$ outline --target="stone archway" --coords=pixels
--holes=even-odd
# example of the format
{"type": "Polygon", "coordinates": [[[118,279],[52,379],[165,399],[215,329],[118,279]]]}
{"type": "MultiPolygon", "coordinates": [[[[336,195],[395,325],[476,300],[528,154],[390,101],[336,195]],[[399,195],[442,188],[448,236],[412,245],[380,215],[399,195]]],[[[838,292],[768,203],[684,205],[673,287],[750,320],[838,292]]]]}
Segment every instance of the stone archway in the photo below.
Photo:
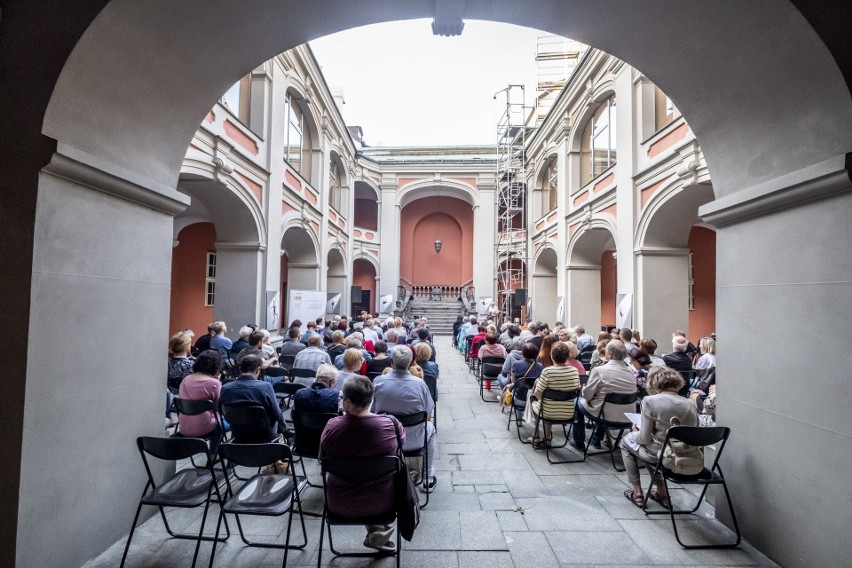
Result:
{"type": "Polygon", "coordinates": [[[290,290],[318,290],[320,271],[316,244],[313,236],[305,229],[300,226],[291,226],[284,231],[281,244],[281,280],[280,294],[283,317],[281,323],[282,327],[289,324],[291,320],[288,308],[290,290]]]}
{"type": "MultiPolygon", "coordinates": [[[[3,13],[0,56],[5,80],[17,86],[1,96],[11,124],[0,153],[12,165],[3,184],[15,198],[4,200],[4,224],[15,238],[3,239],[9,286],[3,299],[6,328],[41,330],[41,342],[62,347],[51,359],[75,363],[67,374],[84,380],[103,359],[101,353],[121,349],[120,340],[95,348],[67,338],[52,322],[74,319],[81,339],[117,325],[113,314],[122,313],[137,327],[167,328],[165,304],[171,217],[187,204],[174,189],[187,142],[216,97],[254,65],[309,38],[364,24],[434,15],[434,2],[343,1],[270,3],[258,0],[238,3],[174,2],[143,11],[131,0],[104,1],[45,9],[42,2],[21,3],[3,13]],[[107,214],[117,227],[131,227],[145,235],[144,243],[129,239],[127,230],[102,240],[99,223],[107,214]],[[32,38],[51,38],[33,49],[32,38]],[[99,311],[82,309],[96,300],[99,311]],[[64,305],[51,298],[75,298],[64,305]]],[[[831,376],[846,349],[839,337],[825,348],[837,356],[785,367],[781,351],[765,352],[770,365],[749,356],[762,348],[750,327],[772,313],[774,326],[794,328],[807,336],[846,322],[850,276],[848,264],[832,262],[832,251],[809,255],[803,244],[832,241],[842,251],[852,243],[848,222],[850,182],[846,157],[852,147],[852,104],[844,74],[849,78],[847,17],[826,18],[809,2],[620,3],[595,5],[559,0],[543,1],[532,10],[509,0],[468,0],[458,12],[468,18],[492,19],[536,27],[590,43],[630,62],[665,90],[684,113],[705,150],[719,201],[702,210],[719,229],[719,255],[727,264],[720,280],[720,344],[740,345],[742,354],[730,351],[723,364],[741,377],[831,376]],[[808,264],[793,273],[775,259],[781,251],[808,264]],[[816,32],[795,6],[811,16],[816,32]]],[[[44,377],[55,376],[54,364],[31,352],[13,362],[8,371],[27,380],[10,387],[3,401],[13,448],[0,482],[14,495],[0,540],[10,544],[0,554],[8,563],[79,564],[116,537],[130,502],[128,486],[137,482],[131,449],[88,467],[118,467],[109,485],[96,478],[81,489],[114,506],[90,512],[82,502],[57,512],[53,507],[67,491],[65,484],[50,484],[42,458],[45,450],[67,469],[80,471],[83,444],[97,435],[105,448],[125,448],[130,433],[155,432],[146,419],[161,398],[154,385],[133,392],[140,404],[127,415],[101,414],[102,421],[126,425],[110,433],[85,424],[95,408],[79,404],[71,411],[62,399],[39,396],[51,391],[44,377]],[[63,526],[82,521],[92,526],[91,538],[59,537],[51,548],[39,547],[45,532],[17,528],[37,526],[46,517],[63,526]],[[53,436],[61,424],[77,426],[77,444],[53,436]]],[[[730,452],[735,491],[751,494],[755,520],[745,519],[745,533],[782,563],[842,564],[844,553],[839,511],[817,515],[811,495],[788,492],[780,503],[776,495],[796,482],[777,447],[793,438],[803,443],[802,463],[819,462],[832,444],[848,444],[848,431],[831,420],[843,403],[808,402],[807,391],[789,381],[784,397],[768,398],[762,389],[742,389],[719,416],[738,433],[740,450],[730,452]],[[757,419],[771,422],[778,441],[771,445],[750,425],[757,419]],[[801,513],[816,519],[811,533],[824,537],[816,542],[796,530],[801,513]],[[805,401],[790,413],[789,399],[805,401]],[[755,494],[750,480],[767,491],[755,494]]],[[[114,387],[127,391],[158,371],[159,337],[137,339],[136,350],[149,360],[114,387]]],[[[848,459],[812,471],[809,485],[824,493],[839,485],[848,459]]],[[[831,391],[832,379],[820,379],[820,385],[831,391]]]]}
{"type": "Polygon", "coordinates": [[[574,235],[569,244],[567,256],[567,277],[566,324],[571,326],[582,325],[588,330],[600,330],[602,325],[615,325],[616,276],[617,272],[615,237],[614,230],[607,224],[598,221],[589,228],[574,235]]]}
{"type": "Polygon", "coordinates": [[[557,255],[555,249],[548,247],[542,249],[535,259],[531,276],[532,318],[552,324],[556,321],[556,315],[558,303],[557,272],[557,255]]]}

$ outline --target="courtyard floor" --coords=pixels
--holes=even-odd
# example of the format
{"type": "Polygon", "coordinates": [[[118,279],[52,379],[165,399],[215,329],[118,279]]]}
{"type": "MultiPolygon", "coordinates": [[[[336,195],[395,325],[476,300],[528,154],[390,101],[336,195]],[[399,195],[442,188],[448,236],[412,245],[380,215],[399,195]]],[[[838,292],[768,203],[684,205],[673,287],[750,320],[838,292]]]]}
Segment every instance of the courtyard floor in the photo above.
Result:
{"type": "MultiPolygon", "coordinates": [[[[438,481],[412,542],[403,541],[402,566],[438,568],[510,567],[649,566],[776,566],[746,542],[734,550],[685,550],[676,543],[668,515],[649,517],[625,499],[626,475],[614,471],[608,455],[592,457],[585,463],[550,465],[543,453],[519,442],[514,425],[507,431],[507,417],[497,405],[480,401],[478,386],[459,352],[451,348],[449,338],[436,338],[440,371],[437,418],[438,454],[435,461],[438,481]]],[[[190,566],[194,542],[170,539],[156,515],[137,528],[126,566],[142,568],[190,566]]],[[[280,566],[284,551],[245,547],[236,534],[217,547],[216,566],[280,566]]],[[[696,515],[680,522],[682,538],[708,540],[731,539],[733,533],[713,518],[713,508],[704,503],[696,515]]],[[[316,566],[320,519],[306,516],[308,543],[304,551],[290,550],[288,566],[316,566]]],[[[246,518],[242,523],[250,535],[283,541],[286,517],[264,518],[246,518]]],[[[325,538],[323,554],[323,566],[395,566],[395,559],[333,558],[325,538]]],[[[336,547],[347,550],[361,549],[364,528],[334,527],[336,547]]],[[[177,530],[198,530],[201,508],[168,512],[177,530]]],[[[125,541],[121,539],[85,568],[118,567],[125,541]]],[[[321,512],[322,490],[310,488],[303,493],[303,509],[321,512]]],[[[199,567],[209,562],[210,544],[204,542],[199,557],[199,567]]],[[[675,488],[672,498],[676,505],[693,494],[675,488]]],[[[310,479],[318,479],[317,462],[307,459],[310,479]]],[[[743,515],[749,508],[735,495],[731,496],[743,515]]],[[[218,509],[213,505],[208,526],[214,528],[218,509]]],[[[301,538],[296,523],[292,538],[301,538]]],[[[561,441],[561,432],[554,432],[555,442],[561,441]]],[[[643,471],[643,484],[649,479],[643,471]]]]}

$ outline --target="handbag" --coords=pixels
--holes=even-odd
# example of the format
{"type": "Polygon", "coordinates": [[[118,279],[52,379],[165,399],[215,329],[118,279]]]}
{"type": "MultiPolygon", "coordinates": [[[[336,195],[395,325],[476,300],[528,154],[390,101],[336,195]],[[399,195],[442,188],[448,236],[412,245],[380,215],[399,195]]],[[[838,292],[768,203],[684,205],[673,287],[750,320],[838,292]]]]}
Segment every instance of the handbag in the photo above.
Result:
{"type": "MultiPolygon", "coordinates": [[[[668,445],[664,449],[661,459],[664,467],[674,473],[680,475],[696,475],[702,472],[704,468],[704,456],[702,447],[693,446],[677,440],[670,440],[668,445]]],[[[672,417],[670,421],[671,427],[680,425],[680,420],[676,417],[672,417]]]]}
{"type": "Polygon", "coordinates": [[[400,536],[407,541],[411,541],[415,531],[420,521],[420,506],[419,495],[411,477],[403,455],[403,446],[399,430],[401,426],[395,418],[391,416],[398,442],[398,455],[400,459],[400,468],[394,475],[394,498],[397,515],[397,523],[400,536]]]}

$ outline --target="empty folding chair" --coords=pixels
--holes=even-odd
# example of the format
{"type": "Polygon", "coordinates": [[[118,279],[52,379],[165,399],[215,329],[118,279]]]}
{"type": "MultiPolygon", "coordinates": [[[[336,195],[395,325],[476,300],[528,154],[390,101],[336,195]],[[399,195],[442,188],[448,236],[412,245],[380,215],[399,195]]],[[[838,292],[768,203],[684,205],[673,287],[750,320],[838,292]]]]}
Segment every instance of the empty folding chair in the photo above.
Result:
{"type": "Polygon", "coordinates": [[[200,454],[207,455],[209,448],[204,439],[173,437],[168,438],[148,437],[139,437],[136,441],[148,478],[137,508],[121,561],[121,567],[125,563],[133,536],[143,505],[154,506],[159,509],[166,530],[173,538],[197,541],[191,566],[195,566],[201,541],[224,540],[231,535],[226,521],[226,535],[223,539],[217,536],[205,536],[203,532],[211,500],[215,500],[222,504],[222,496],[220,489],[226,484],[224,471],[214,471],[212,460],[208,459],[204,467],[194,467],[182,469],[158,484],[155,480],[148,460],[149,456],[164,461],[176,462],[200,454]],[[204,509],[198,534],[174,533],[168,522],[165,507],[194,508],[204,505],[204,509]]]}
{"type": "MultiPolygon", "coordinates": [[[[237,490],[226,476],[226,499],[221,508],[217,523],[216,536],[218,535],[222,521],[226,514],[234,514],[242,541],[249,546],[285,549],[282,567],[286,566],[289,549],[303,549],[307,543],[307,536],[298,488],[300,481],[295,475],[290,447],[278,443],[256,444],[241,444],[228,443],[220,445],[219,454],[224,468],[224,463],[256,468],[283,461],[288,464],[288,474],[266,473],[259,473],[251,478],[237,490]],[[247,539],[239,515],[247,515],[277,517],[288,514],[287,532],[284,544],[269,542],[252,542],[247,539]],[[303,535],[302,544],[296,545],[289,544],[295,506],[298,510],[303,535]]],[[[209,564],[212,568],[215,559],[216,543],[214,542],[209,564]]]]}
{"type": "Polygon", "coordinates": [[[291,382],[301,384],[307,387],[311,386],[312,384],[316,382],[316,371],[311,369],[297,368],[292,368],[289,373],[291,382]]]}

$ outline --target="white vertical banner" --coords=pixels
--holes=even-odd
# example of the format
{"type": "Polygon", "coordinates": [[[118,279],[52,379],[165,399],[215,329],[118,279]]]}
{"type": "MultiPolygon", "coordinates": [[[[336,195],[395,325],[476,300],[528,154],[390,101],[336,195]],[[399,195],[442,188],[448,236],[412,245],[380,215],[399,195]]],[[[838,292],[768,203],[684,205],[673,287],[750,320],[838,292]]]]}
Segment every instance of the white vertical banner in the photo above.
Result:
{"type": "Polygon", "coordinates": [[[394,309],[394,295],[384,295],[380,297],[379,310],[380,315],[388,315],[393,313],[394,309]]]}
{"type": "Polygon", "coordinates": [[[477,314],[481,317],[487,316],[490,307],[493,302],[493,297],[489,296],[481,296],[477,304],[477,314]]]}
{"type": "Polygon", "coordinates": [[[327,293],[327,299],[326,314],[340,314],[340,306],[342,298],[342,294],[338,293],[327,293]]]}
{"type": "Polygon", "coordinates": [[[557,299],[556,322],[562,322],[569,326],[568,322],[564,322],[564,305],[565,301],[564,296],[558,296],[557,299]]]}
{"type": "Polygon", "coordinates": [[[280,304],[279,291],[266,291],[266,323],[265,328],[277,334],[280,324],[280,304]]]}
{"type": "Polygon", "coordinates": [[[626,328],[632,328],[633,324],[633,296],[630,292],[626,294],[617,294],[616,319],[616,325],[619,329],[626,328]]]}
{"type": "Polygon", "coordinates": [[[306,325],[308,321],[314,321],[318,318],[325,317],[327,302],[327,293],[324,291],[315,291],[291,290],[289,295],[288,310],[288,322],[298,319],[302,321],[301,329],[303,333],[306,329],[306,325]]]}

